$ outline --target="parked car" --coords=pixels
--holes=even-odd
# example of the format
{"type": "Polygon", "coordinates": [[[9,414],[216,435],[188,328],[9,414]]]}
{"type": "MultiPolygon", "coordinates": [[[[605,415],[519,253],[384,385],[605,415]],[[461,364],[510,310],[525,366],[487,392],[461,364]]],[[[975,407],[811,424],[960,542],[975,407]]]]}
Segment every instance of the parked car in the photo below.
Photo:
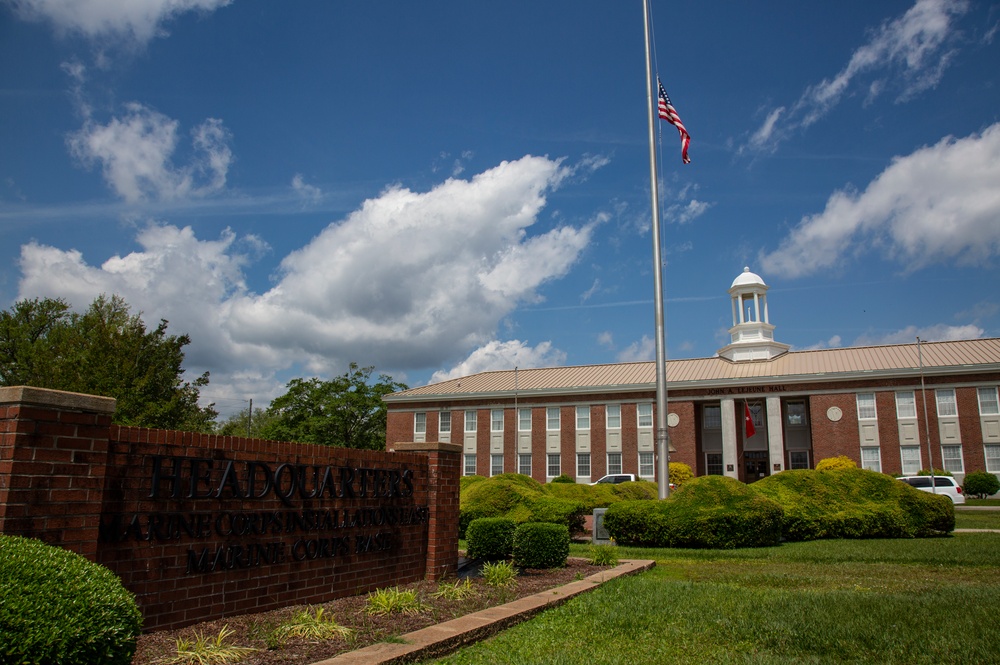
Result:
{"type": "Polygon", "coordinates": [[[602,484],[617,484],[625,482],[631,482],[637,479],[635,474],[610,474],[604,476],[591,484],[591,485],[602,484]]]}
{"type": "Polygon", "coordinates": [[[954,504],[965,504],[965,499],[962,488],[957,483],[954,478],[947,476],[933,476],[934,487],[932,487],[932,476],[905,476],[898,479],[922,491],[942,494],[949,497],[954,504]]]}

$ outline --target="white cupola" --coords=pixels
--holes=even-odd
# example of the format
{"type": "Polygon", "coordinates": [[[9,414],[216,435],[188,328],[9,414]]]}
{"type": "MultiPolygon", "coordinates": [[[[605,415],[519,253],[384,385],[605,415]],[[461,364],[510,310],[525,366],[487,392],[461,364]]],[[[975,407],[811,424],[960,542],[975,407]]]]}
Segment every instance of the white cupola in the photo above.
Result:
{"type": "Polygon", "coordinates": [[[775,342],[773,333],[775,326],[769,323],[769,318],[766,293],[769,287],[765,284],[762,278],[745,267],[743,272],[733,282],[729,290],[731,300],[733,325],[730,329],[731,343],[719,350],[718,355],[734,362],[768,360],[776,358],[789,350],[790,346],[775,342]]]}

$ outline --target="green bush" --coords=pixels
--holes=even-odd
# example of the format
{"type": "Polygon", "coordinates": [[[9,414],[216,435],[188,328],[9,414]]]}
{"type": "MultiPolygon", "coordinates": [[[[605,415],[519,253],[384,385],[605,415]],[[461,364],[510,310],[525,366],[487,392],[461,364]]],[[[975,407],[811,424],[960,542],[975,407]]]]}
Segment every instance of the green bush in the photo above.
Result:
{"type": "Polygon", "coordinates": [[[508,559],[513,553],[513,535],[517,525],[514,520],[506,518],[479,518],[470,523],[466,531],[467,549],[467,557],[478,559],[508,559]]]}
{"type": "Polygon", "coordinates": [[[678,488],[686,482],[694,477],[694,473],[689,465],[678,462],[669,462],[668,467],[668,474],[669,482],[674,484],[678,488]]]}
{"type": "Polygon", "coordinates": [[[464,492],[469,486],[477,482],[487,479],[483,476],[472,475],[468,476],[460,476],[460,493],[464,492]]]}
{"type": "Polygon", "coordinates": [[[576,483],[575,478],[566,474],[562,474],[549,481],[552,483],[576,483]]]}
{"type": "Polygon", "coordinates": [[[974,471],[965,475],[963,482],[964,495],[975,498],[986,498],[1000,491],[1000,481],[994,474],[983,471],[974,471]]]}
{"type": "Polygon", "coordinates": [[[721,476],[703,476],[689,481],[668,499],[660,501],[624,501],[610,506],[605,516],[604,525],[618,544],[660,547],[679,547],[721,549],[768,546],[778,544],[781,538],[782,507],[737,480],[721,476]]]}
{"type": "Polygon", "coordinates": [[[857,468],[857,464],[855,460],[844,455],[834,457],[821,459],[816,465],[815,471],[823,471],[843,469],[852,469],[857,468]]]}
{"type": "Polygon", "coordinates": [[[635,481],[617,484],[611,486],[613,494],[620,500],[657,500],[659,495],[658,487],[656,483],[645,480],[639,480],[635,481]]]}
{"type": "Polygon", "coordinates": [[[953,476],[952,472],[946,470],[940,469],[921,469],[916,475],[923,476],[953,476]]]}
{"type": "Polygon", "coordinates": [[[141,615],[133,597],[110,570],[69,551],[28,538],[0,535],[0,661],[11,664],[56,663],[63,665],[90,665],[96,663],[116,665],[127,665],[131,662],[142,621],[141,615]]]}
{"type": "Polygon", "coordinates": [[[513,565],[525,568],[544,569],[564,566],[569,555],[570,535],[569,530],[566,526],[549,523],[522,523],[515,531],[513,542],[513,565]]]}
{"type": "Polygon", "coordinates": [[[784,511],[782,530],[785,540],[795,541],[831,538],[881,538],[924,537],[948,532],[954,529],[954,512],[947,498],[922,492],[885,474],[855,468],[824,470],[789,470],[768,477],[752,484],[753,490],[777,502],[784,511]]]}
{"type": "MultiPolygon", "coordinates": [[[[501,474],[470,485],[460,497],[459,538],[466,538],[469,524],[474,520],[486,517],[506,517],[519,523],[542,521],[564,524],[575,532],[582,531],[587,508],[585,502],[550,496],[541,484],[527,476],[516,474],[501,474]]],[[[580,486],[584,491],[590,486],[580,486]]]]}

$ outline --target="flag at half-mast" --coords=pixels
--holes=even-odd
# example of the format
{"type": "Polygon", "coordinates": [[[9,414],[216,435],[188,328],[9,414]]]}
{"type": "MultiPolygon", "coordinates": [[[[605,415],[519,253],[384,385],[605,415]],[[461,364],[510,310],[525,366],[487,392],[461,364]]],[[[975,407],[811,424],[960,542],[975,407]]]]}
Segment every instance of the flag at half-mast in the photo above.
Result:
{"type": "Polygon", "coordinates": [[[657,78],[658,90],[658,117],[665,120],[677,128],[680,134],[682,149],[682,157],[683,163],[687,164],[691,161],[688,155],[688,150],[691,138],[670,100],[659,78],[657,78]]]}

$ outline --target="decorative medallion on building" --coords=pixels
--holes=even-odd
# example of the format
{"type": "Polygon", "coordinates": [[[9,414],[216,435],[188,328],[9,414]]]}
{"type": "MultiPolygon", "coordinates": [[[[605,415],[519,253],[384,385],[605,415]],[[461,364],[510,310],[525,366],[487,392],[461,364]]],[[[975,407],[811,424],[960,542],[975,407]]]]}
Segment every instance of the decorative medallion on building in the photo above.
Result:
{"type": "Polygon", "coordinates": [[[843,416],[843,412],[839,407],[833,406],[828,409],[827,414],[828,419],[833,422],[838,422],[843,416]]]}

